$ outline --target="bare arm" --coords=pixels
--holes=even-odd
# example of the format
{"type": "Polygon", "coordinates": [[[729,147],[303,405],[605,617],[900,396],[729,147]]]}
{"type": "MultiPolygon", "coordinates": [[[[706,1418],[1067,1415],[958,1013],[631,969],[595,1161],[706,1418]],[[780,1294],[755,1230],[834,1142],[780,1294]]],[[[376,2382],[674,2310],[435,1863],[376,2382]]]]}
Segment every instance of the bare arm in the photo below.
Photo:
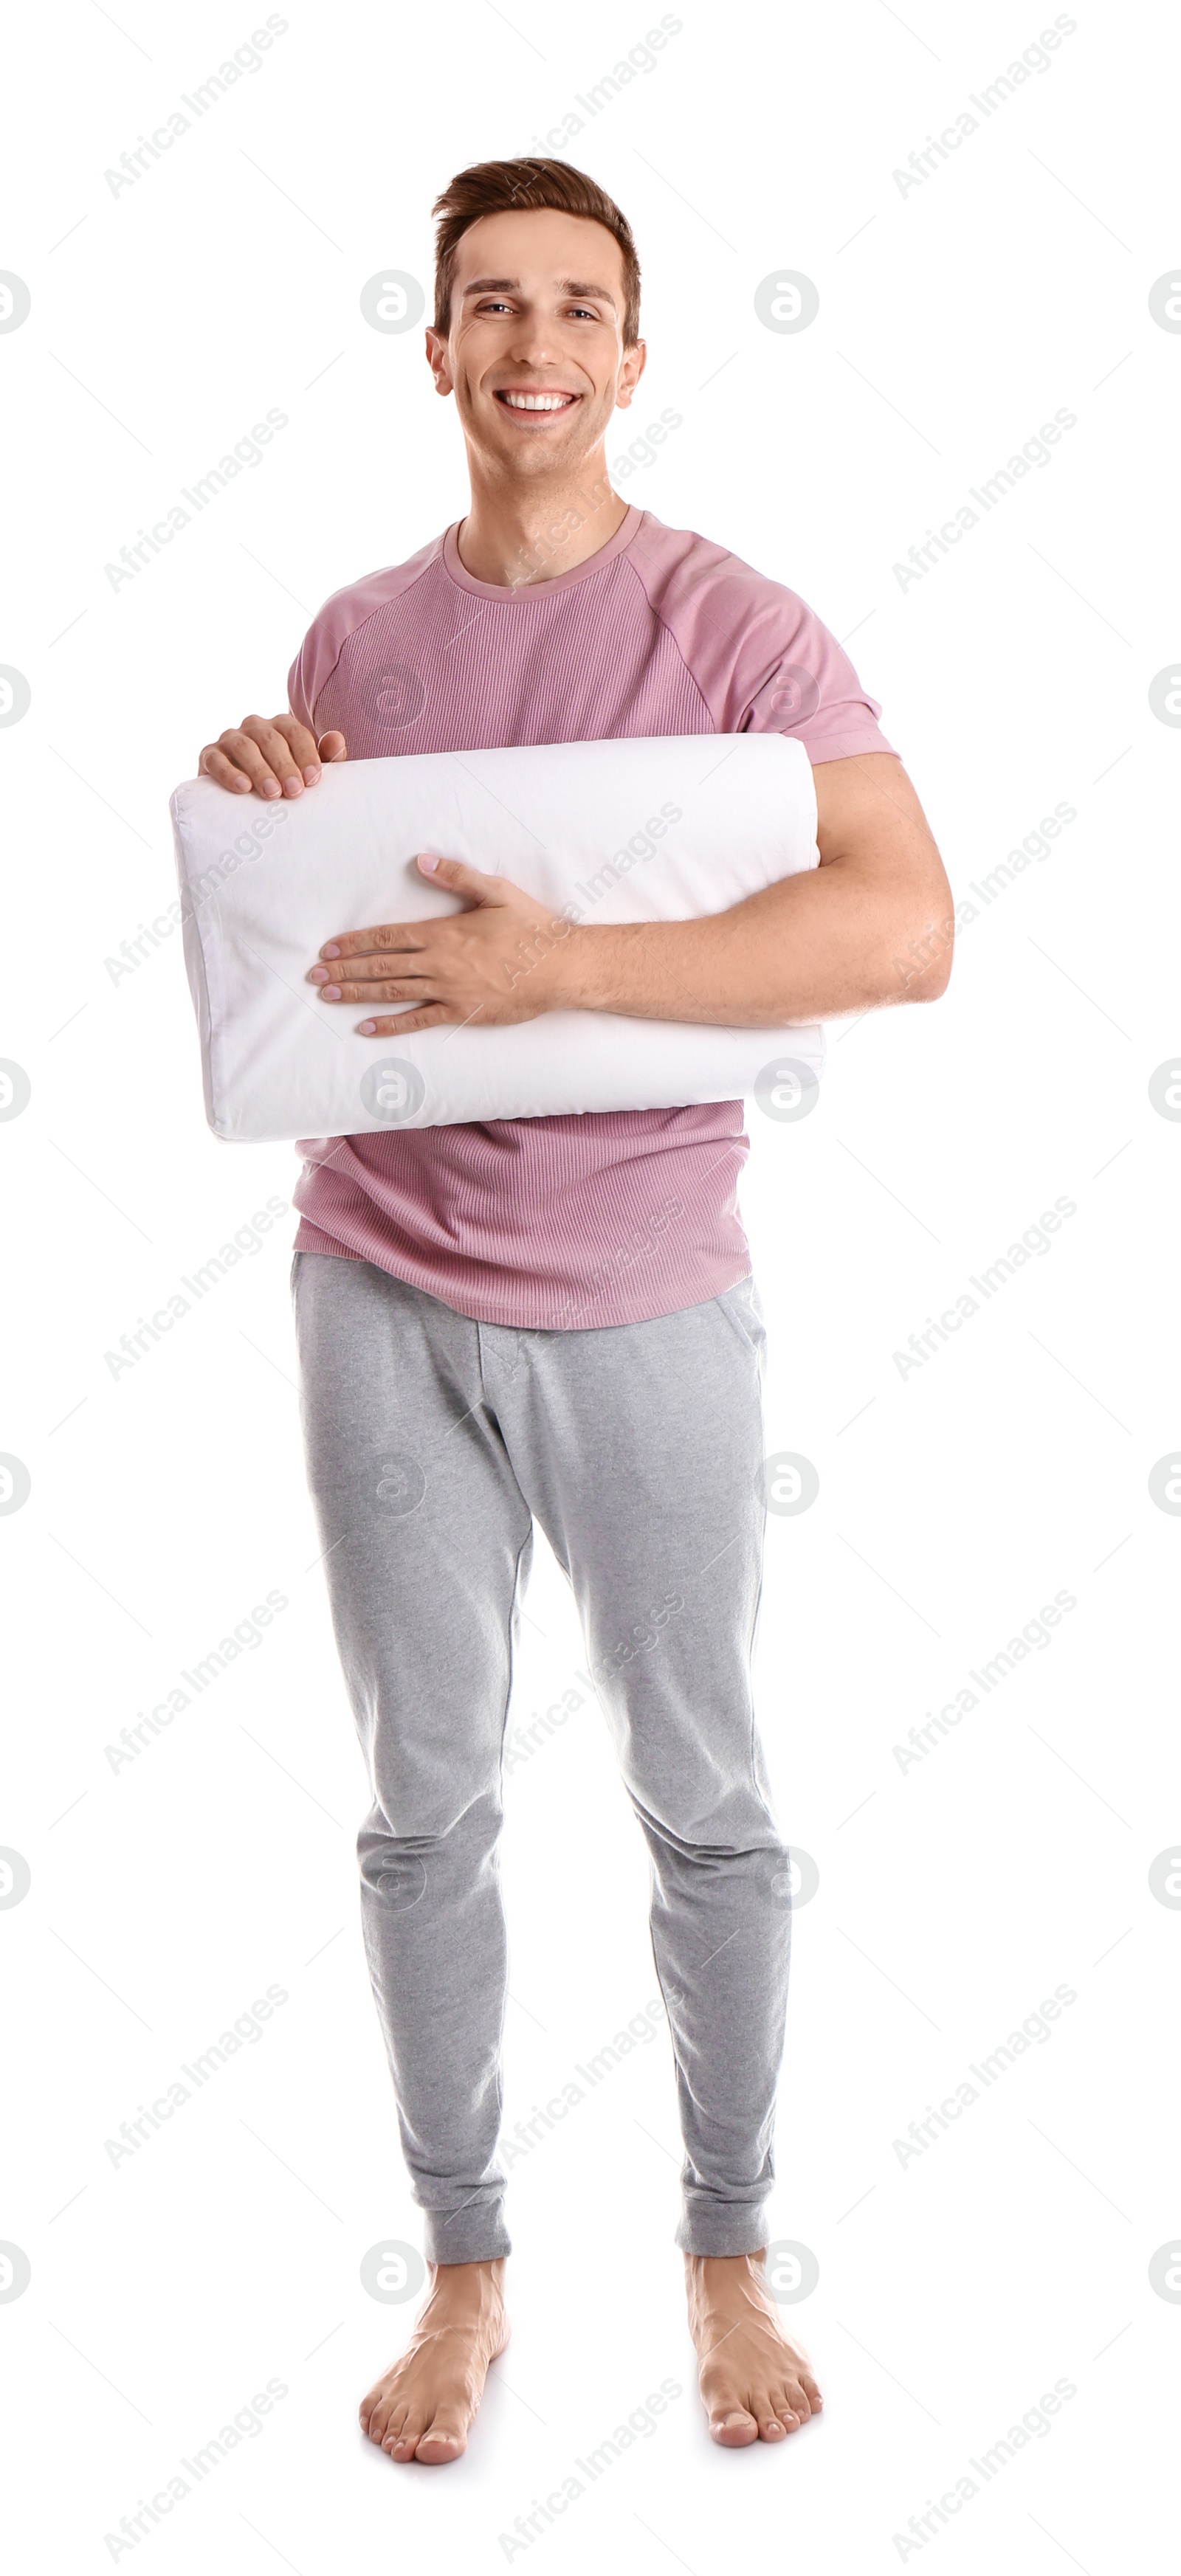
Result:
{"type": "Polygon", "coordinates": [[[342,933],[326,945],[310,974],[326,1001],[374,1007],[398,1001],[414,1009],[360,1023],[364,1035],[386,1036],[448,1021],[505,1024],[564,1007],[725,1026],[766,1026],[849,1013],[892,1002],[937,999],[949,981],[953,923],[952,893],[911,780],[894,754],[872,752],[816,766],[820,868],[779,882],[719,914],[680,923],[597,925],[539,916],[537,902],[504,880],[443,858],[428,863],[438,882],[467,899],[470,909],[439,920],[342,933]]]}
{"type": "Polygon", "coordinates": [[[724,1025],[757,1026],[838,1015],[892,1002],[935,998],[945,990],[950,975],[952,900],[942,862],[912,784],[895,755],[877,752],[836,760],[815,768],[820,868],[785,879],[718,915],[681,923],[589,927],[577,931],[560,968],[566,1005],[724,1025]]]}

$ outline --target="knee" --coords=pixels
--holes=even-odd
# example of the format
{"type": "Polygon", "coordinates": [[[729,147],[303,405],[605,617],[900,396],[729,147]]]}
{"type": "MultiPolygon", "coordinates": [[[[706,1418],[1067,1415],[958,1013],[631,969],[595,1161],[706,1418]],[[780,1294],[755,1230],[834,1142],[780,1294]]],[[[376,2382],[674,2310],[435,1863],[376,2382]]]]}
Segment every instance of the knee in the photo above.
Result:
{"type": "Polygon", "coordinates": [[[367,1822],[358,1835],[357,1850],[363,1892],[376,1899],[384,1912],[408,1911],[419,1902],[427,1887],[427,1855],[432,1847],[430,1838],[398,1838],[367,1822]]]}
{"type": "Polygon", "coordinates": [[[466,1883],[487,1862],[500,1831],[502,1813],[498,1799],[490,1793],[471,1802],[456,1815],[451,1811],[421,1817],[375,1804],[358,1833],[357,1848],[362,1884],[388,1910],[407,1910],[419,1902],[432,1878],[445,1878],[450,1885],[466,1883]]]}

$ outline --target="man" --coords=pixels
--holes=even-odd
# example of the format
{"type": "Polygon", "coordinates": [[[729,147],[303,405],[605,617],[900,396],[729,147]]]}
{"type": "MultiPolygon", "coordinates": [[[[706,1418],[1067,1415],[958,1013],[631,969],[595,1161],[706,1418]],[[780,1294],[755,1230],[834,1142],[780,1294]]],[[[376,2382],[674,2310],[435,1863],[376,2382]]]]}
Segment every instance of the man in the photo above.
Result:
{"type": "MultiPolygon", "coordinates": [[[[672,2036],[685,2155],[680,2245],[711,2433],[723,2445],[782,2440],[822,2404],[806,2355],[785,2335],[762,2273],[787,1981],[789,1859],[770,1810],[749,1685],[763,1546],[762,1317],[735,1198],[747,1141],[740,1102],[697,1108],[404,1130],[304,1142],[294,1283],[307,1449],[339,1647],[374,1792],[359,1842],[366,1946],[415,2196],[425,2212],[431,2288],[408,2351],[362,2400],[361,2425],[396,2461],[445,2462],[462,2452],[490,2362],[506,2343],[504,2178],[497,2161],[506,1947],[497,1873],[502,1737],[535,1516],[571,1581],[623,1775],[651,1854],[653,1947],[672,2036]]],[[[613,410],[630,406],[644,367],[635,243],[617,206],[567,163],[526,158],[465,170],[439,198],[435,318],[425,342],[438,393],[456,400],[472,478],[470,514],[411,559],[337,593],[314,620],[290,676],[290,714],[248,719],[202,751],[200,769],[230,790],[277,798],[315,787],[323,760],[512,744],[753,730],[795,732],[815,765],[821,865],[710,918],[680,924],[546,926],[525,892],[438,853],[419,859],[467,908],[434,923],[345,925],[308,970],[326,1008],[355,1008],[373,1040],[444,1024],[500,1025],[571,1006],[676,1021],[766,1027],[942,993],[949,973],[950,890],[916,796],[843,652],[802,601],[712,544],[630,507],[610,488],[602,442],[613,410]]]]}

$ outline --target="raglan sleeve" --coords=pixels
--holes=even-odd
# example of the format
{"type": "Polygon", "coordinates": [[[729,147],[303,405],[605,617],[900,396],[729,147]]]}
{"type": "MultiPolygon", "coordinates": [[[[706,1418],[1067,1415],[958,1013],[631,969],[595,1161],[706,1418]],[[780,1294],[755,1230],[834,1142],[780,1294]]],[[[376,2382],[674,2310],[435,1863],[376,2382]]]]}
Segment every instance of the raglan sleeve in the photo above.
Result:
{"type": "Polygon", "coordinates": [[[849,656],[814,611],[792,593],[778,590],[756,622],[763,631],[757,638],[747,634],[743,659],[748,662],[747,681],[755,682],[739,715],[735,730],[792,734],[802,741],[812,764],[865,753],[895,751],[880,727],[881,706],[865,689],[849,656]]]}
{"type": "Polygon", "coordinates": [[[323,615],[321,611],[306,633],[288,675],[288,697],[290,710],[302,724],[315,733],[315,701],[327,671],[320,667],[322,659],[321,642],[323,615]]]}
{"type": "Polygon", "coordinates": [[[692,531],[671,531],[646,525],[636,552],[651,606],[670,632],[719,732],[780,732],[800,738],[813,764],[863,753],[896,753],[880,726],[881,706],[868,692],[843,647],[803,597],[692,531]]]}

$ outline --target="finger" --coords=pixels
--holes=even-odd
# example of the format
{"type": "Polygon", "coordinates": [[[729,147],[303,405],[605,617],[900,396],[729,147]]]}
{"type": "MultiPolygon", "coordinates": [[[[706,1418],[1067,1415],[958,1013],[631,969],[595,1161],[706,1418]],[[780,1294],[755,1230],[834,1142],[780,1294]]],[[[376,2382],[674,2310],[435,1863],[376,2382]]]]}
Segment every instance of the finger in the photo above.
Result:
{"type": "MultiPolygon", "coordinates": [[[[298,760],[288,740],[286,728],[295,722],[291,717],[266,719],[253,715],[244,720],[238,732],[260,751],[271,772],[279,782],[282,792],[291,797],[302,794],[305,782],[298,760]]],[[[299,730],[308,746],[311,759],[317,759],[314,741],[305,728],[299,730]]]]}
{"type": "Polygon", "coordinates": [[[329,731],[320,738],[318,748],[321,762],[337,762],[348,758],[344,734],[338,731],[329,731]]]}
{"type": "Polygon", "coordinates": [[[454,1018],[454,1013],[441,1003],[432,1005],[390,1017],[368,1018],[357,1024],[355,1032],[365,1037],[379,1037],[404,1036],[418,1030],[445,1023],[454,1018]]]}
{"type": "Polygon", "coordinates": [[[417,863],[421,873],[478,904],[502,903],[506,900],[507,881],[499,876],[485,873],[463,862],[428,852],[418,853],[417,863]]]}
{"type": "Polygon", "coordinates": [[[428,972],[425,951],[408,950],[403,952],[353,955],[343,962],[329,958],[326,962],[318,962],[309,969],[306,980],[321,987],[339,984],[344,974],[353,982],[376,984],[388,979],[391,975],[422,976],[428,972]]]}
{"type": "MultiPolygon", "coordinates": [[[[294,773],[291,755],[281,736],[273,734],[273,744],[279,764],[278,770],[256,739],[244,727],[228,729],[220,735],[216,744],[204,748],[200,765],[203,771],[241,792],[243,787],[269,799],[276,799],[283,793],[282,776],[294,773]]],[[[253,718],[246,721],[265,730],[263,719],[253,718]]],[[[298,792],[302,793],[303,782],[298,780],[298,792]]]]}
{"type": "Polygon", "coordinates": [[[305,784],[314,785],[320,776],[321,762],[315,734],[292,713],[286,712],[275,716],[271,721],[274,731],[283,736],[305,784]]]}
{"type": "Polygon", "coordinates": [[[252,790],[252,779],[245,769],[236,765],[233,759],[218,745],[203,746],[198,763],[198,776],[207,776],[220,786],[240,794],[249,794],[252,790]]]}
{"type": "Polygon", "coordinates": [[[413,980],[378,979],[329,983],[319,988],[319,998],[330,1004],[359,1004],[366,1008],[379,1004],[405,1001],[420,1004],[430,997],[427,988],[430,978],[420,977],[413,980]]]}
{"type": "Polygon", "coordinates": [[[417,953],[425,947],[430,924],[407,925],[387,924],[336,936],[324,944],[319,951],[319,958],[334,962],[341,959],[376,957],[384,960],[390,952],[417,953]]]}

